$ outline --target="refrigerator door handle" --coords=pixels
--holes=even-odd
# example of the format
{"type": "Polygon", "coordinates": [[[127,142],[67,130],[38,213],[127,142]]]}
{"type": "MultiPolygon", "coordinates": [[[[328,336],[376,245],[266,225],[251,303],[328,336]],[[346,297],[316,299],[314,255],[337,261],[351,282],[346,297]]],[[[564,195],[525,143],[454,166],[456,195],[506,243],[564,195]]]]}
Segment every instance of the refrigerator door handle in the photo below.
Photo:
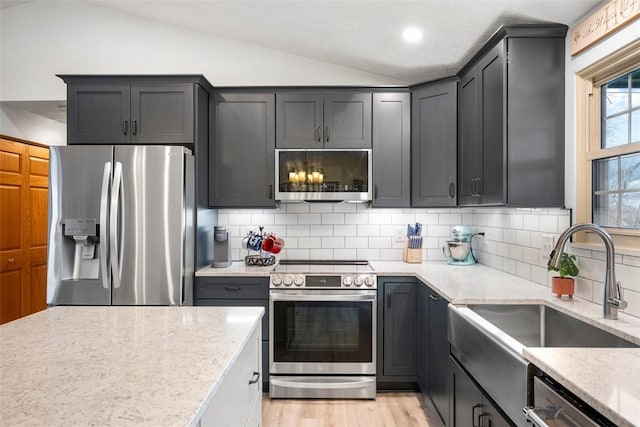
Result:
{"type": "Polygon", "coordinates": [[[108,247],[108,202],[109,188],[112,166],[112,162],[106,162],[104,165],[100,202],[100,236],[99,234],[100,265],[102,284],[105,289],[109,289],[110,285],[110,278],[107,259],[108,247]]]}
{"type": "Polygon", "coordinates": [[[120,287],[121,275],[121,266],[119,248],[119,238],[118,231],[120,227],[118,220],[120,195],[122,184],[122,163],[118,162],[115,162],[113,185],[111,193],[110,214],[110,254],[113,283],[113,288],[116,289],[120,287]]]}

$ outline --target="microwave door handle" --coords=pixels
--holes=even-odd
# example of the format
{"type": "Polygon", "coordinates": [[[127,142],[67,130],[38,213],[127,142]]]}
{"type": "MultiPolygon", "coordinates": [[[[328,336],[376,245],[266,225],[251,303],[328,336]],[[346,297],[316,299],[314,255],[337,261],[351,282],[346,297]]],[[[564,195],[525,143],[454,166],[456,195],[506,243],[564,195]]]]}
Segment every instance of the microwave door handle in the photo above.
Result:
{"type": "Polygon", "coordinates": [[[119,209],[119,202],[122,184],[122,165],[120,162],[115,162],[113,185],[111,193],[110,220],[110,254],[113,283],[114,290],[120,287],[121,273],[121,263],[120,244],[119,240],[123,233],[118,233],[120,226],[118,219],[119,209]]]}
{"type": "Polygon", "coordinates": [[[112,166],[112,162],[107,162],[104,164],[100,203],[100,233],[99,237],[100,261],[100,269],[103,287],[109,290],[110,282],[110,276],[108,266],[108,228],[108,218],[109,200],[108,200],[112,166]]]}

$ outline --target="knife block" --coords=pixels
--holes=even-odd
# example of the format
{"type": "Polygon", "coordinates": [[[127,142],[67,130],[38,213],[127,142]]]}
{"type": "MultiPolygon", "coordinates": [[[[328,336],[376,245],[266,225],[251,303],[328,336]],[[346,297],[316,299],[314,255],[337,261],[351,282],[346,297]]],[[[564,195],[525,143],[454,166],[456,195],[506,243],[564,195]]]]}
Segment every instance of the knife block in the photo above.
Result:
{"type": "Polygon", "coordinates": [[[409,248],[409,240],[405,238],[404,253],[403,258],[405,263],[422,263],[422,248],[409,248]]]}

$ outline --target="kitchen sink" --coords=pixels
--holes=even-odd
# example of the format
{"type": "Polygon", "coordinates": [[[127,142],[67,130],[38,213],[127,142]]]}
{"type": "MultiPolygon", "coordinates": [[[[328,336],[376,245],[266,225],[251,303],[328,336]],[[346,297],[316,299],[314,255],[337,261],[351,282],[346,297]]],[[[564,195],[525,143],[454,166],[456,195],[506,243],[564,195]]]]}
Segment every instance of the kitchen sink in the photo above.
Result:
{"type": "Polygon", "coordinates": [[[448,309],[449,329],[448,331],[452,354],[482,388],[515,424],[520,427],[530,426],[522,414],[522,408],[533,404],[531,380],[536,369],[522,356],[525,347],[640,347],[633,343],[552,308],[542,305],[533,304],[517,305],[480,305],[458,306],[449,303],[448,309]]]}
{"type": "Polygon", "coordinates": [[[633,343],[545,305],[470,305],[468,308],[492,324],[525,347],[640,347],[633,343]]]}

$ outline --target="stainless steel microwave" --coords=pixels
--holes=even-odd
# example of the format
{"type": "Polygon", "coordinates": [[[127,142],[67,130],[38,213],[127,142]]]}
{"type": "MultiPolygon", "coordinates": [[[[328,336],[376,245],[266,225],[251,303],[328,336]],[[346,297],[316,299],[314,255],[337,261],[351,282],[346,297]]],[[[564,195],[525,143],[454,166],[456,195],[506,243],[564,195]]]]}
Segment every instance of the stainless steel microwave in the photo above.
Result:
{"type": "Polygon", "coordinates": [[[372,200],[372,168],[371,149],[276,149],[275,162],[275,186],[276,190],[275,199],[281,201],[339,201],[364,202],[372,200]]]}

